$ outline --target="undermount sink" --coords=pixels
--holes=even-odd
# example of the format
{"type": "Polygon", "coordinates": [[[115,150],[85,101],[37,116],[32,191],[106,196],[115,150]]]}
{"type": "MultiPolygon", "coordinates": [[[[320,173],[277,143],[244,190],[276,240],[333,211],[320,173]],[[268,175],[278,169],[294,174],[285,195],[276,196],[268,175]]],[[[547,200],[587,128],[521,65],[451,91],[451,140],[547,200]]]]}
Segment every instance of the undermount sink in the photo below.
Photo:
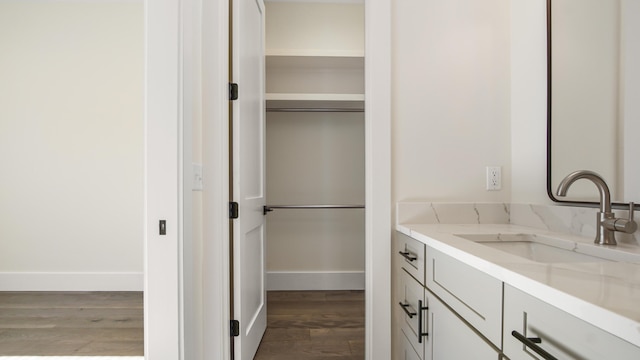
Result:
{"type": "Polygon", "coordinates": [[[540,263],[598,262],[604,262],[608,261],[640,263],[640,255],[618,251],[614,249],[588,244],[584,244],[562,239],[532,234],[454,234],[456,236],[505,252],[540,263]]]}

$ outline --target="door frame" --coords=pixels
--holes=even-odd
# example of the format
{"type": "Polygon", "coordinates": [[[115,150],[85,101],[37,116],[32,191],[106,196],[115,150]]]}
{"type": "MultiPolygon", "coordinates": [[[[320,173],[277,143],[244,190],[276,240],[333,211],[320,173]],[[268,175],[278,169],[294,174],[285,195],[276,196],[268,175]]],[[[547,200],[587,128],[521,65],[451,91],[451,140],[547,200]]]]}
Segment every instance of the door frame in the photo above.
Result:
{"type": "MultiPolygon", "coordinates": [[[[145,106],[145,358],[154,360],[185,359],[184,343],[200,347],[205,359],[229,359],[229,222],[228,218],[229,182],[228,96],[229,0],[145,0],[145,66],[146,71],[145,106]],[[203,320],[201,328],[193,329],[186,325],[183,304],[185,282],[183,269],[192,266],[189,259],[183,260],[184,235],[189,233],[190,218],[185,220],[184,180],[189,178],[191,164],[185,161],[183,150],[191,146],[192,140],[184,130],[186,122],[190,122],[187,109],[197,101],[192,92],[184,90],[184,82],[192,73],[193,53],[185,50],[193,46],[198,36],[192,37],[184,29],[194,13],[202,14],[201,45],[202,67],[200,77],[202,84],[203,192],[203,270],[202,288],[203,320]],[[167,235],[158,236],[158,219],[167,219],[167,235]],[[207,340],[198,342],[184,339],[192,336],[207,340]]],[[[391,357],[391,92],[391,0],[365,0],[365,108],[366,176],[365,254],[366,258],[365,303],[366,360],[385,360],[391,357]]]]}
{"type": "Polygon", "coordinates": [[[183,359],[181,342],[183,337],[182,293],[182,260],[181,247],[183,243],[183,182],[182,159],[184,142],[182,105],[189,100],[184,98],[182,88],[183,75],[181,57],[182,53],[180,0],[144,0],[145,29],[145,97],[144,132],[145,136],[144,257],[144,353],[146,359],[161,360],[183,359]],[[160,220],[165,222],[165,234],[161,233],[160,220]]]}

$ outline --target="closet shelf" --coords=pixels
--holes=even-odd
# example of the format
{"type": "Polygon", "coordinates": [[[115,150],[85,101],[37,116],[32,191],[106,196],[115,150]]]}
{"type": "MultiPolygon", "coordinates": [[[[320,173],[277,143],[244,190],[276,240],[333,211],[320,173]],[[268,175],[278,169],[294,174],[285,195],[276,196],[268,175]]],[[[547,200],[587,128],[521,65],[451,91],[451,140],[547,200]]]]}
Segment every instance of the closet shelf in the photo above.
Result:
{"type": "Polygon", "coordinates": [[[266,95],[266,110],[272,112],[295,112],[298,110],[305,112],[364,112],[364,94],[358,94],[275,94],[271,93],[266,95]]]}
{"type": "Polygon", "coordinates": [[[344,101],[359,102],[365,100],[364,94],[345,94],[323,93],[266,93],[266,101],[289,101],[293,102],[298,101],[335,101],[339,102],[344,101]]]}
{"type": "Polygon", "coordinates": [[[294,69],[310,71],[330,71],[338,69],[345,71],[353,71],[364,72],[364,57],[313,57],[291,56],[269,56],[265,58],[267,71],[275,70],[284,71],[291,71],[294,69]]]}
{"type": "Polygon", "coordinates": [[[265,54],[267,58],[272,57],[304,57],[308,58],[312,57],[325,58],[364,58],[364,50],[345,50],[305,49],[266,49],[265,54]]]}

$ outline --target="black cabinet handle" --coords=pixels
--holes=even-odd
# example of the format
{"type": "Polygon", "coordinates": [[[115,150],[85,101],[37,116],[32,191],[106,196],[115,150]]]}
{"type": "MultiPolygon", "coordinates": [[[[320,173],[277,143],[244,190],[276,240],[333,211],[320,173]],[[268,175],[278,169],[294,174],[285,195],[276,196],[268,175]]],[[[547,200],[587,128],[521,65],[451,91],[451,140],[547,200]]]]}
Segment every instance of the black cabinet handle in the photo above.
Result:
{"type": "Polygon", "coordinates": [[[428,310],[428,307],[424,307],[423,304],[422,300],[418,300],[419,311],[418,312],[418,342],[422,344],[422,338],[426,336],[428,336],[428,331],[426,332],[422,332],[423,326],[422,324],[423,320],[423,312],[424,310],[428,310]]]}
{"type": "Polygon", "coordinates": [[[413,261],[417,260],[417,256],[407,251],[403,252],[404,251],[399,251],[399,254],[403,256],[406,259],[412,262],[413,261]]]}
{"type": "Polygon", "coordinates": [[[514,330],[514,331],[510,334],[532,350],[541,356],[546,360],[557,360],[557,358],[553,356],[536,344],[543,342],[540,338],[528,338],[514,330]]]}
{"type": "Polygon", "coordinates": [[[399,304],[402,308],[409,318],[413,318],[416,314],[415,312],[411,312],[407,309],[411,306],[408,303],[404,304],[401,301],[399,304]]]}

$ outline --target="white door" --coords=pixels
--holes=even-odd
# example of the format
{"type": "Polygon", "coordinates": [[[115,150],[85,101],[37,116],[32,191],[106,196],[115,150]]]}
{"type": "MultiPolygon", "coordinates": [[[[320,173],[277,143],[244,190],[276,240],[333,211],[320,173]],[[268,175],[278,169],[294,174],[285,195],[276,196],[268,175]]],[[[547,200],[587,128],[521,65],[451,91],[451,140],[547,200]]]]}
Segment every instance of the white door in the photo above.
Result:
{"type": "Polygon", "coordinates": [[[265,201],[265,96],[264,33],[264,7],[263,0],[233,0],[232,11],[232,82],[237,83],[239,90],[239,98],[232,102],[232,163],[232,192],[233,200],[239,204],[239,218],[233,221],[233,317],[240,322],[240,335],[235,338],[235,360],[248,360],[253,359],[266,328],[265,253],[265,231],[263,209],[265,201]]]}

